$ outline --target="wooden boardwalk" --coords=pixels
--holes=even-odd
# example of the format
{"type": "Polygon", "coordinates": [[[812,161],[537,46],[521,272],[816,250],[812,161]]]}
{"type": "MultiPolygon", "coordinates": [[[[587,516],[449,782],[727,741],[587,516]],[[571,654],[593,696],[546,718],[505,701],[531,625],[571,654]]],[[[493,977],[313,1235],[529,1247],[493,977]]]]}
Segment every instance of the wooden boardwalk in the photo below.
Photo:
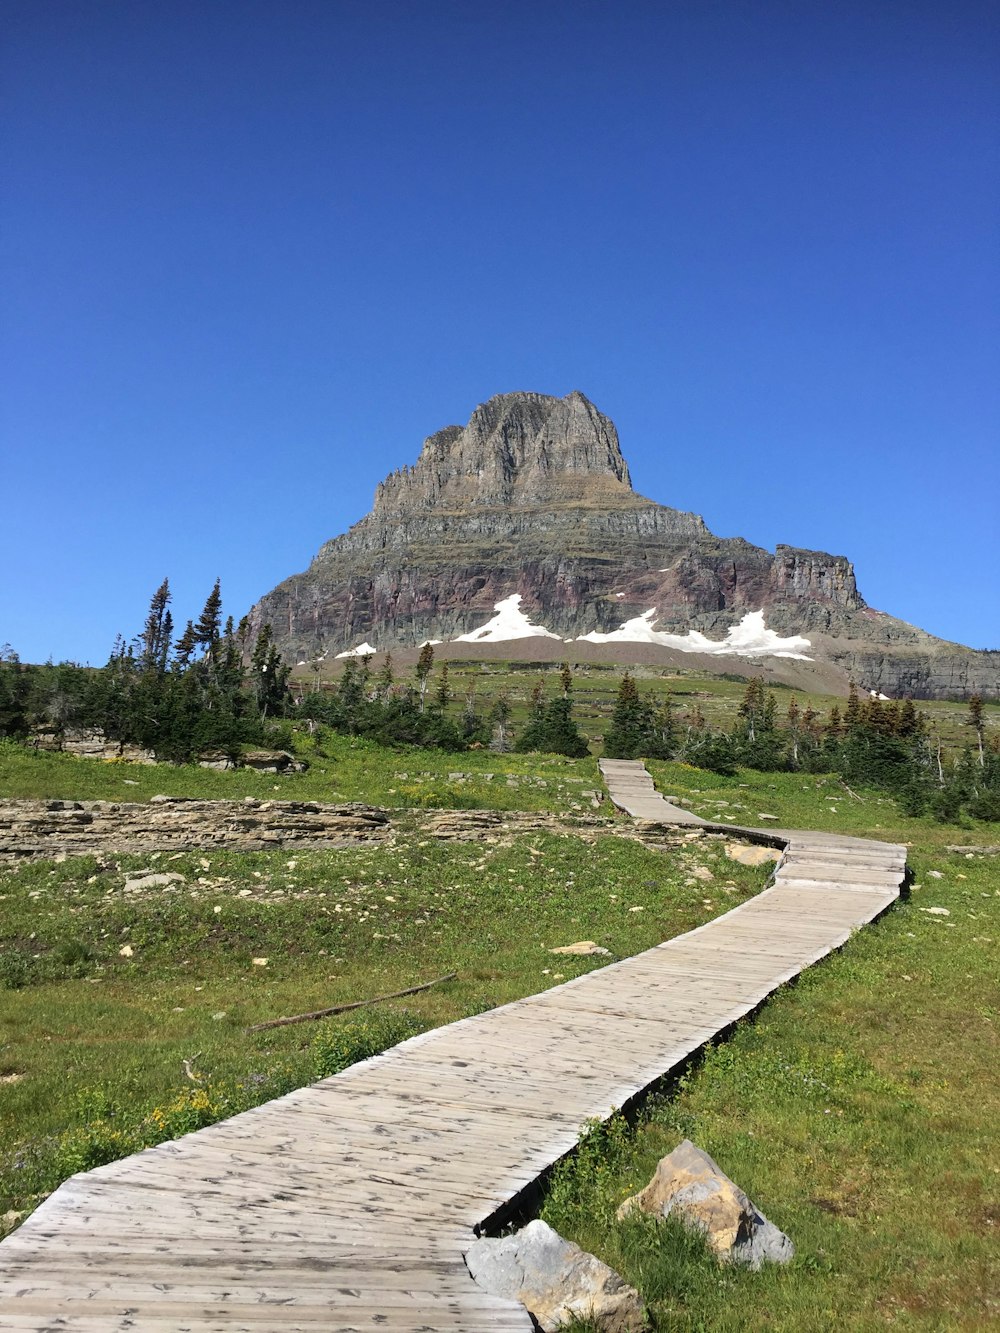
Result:
{"type": "MultiPolygon", "coordinates": [[[[523,1307],[491,1297],[472,1284],[462,1259],[476,1229],[531,1185],[543,1170],[573,1147],[585,1119],[608,1116],[882,911],[897,897],[905,871],[905,849],[880,842],[766,830],[769,841],[788,844],[772,885],[733,911],[662,945],[539,994],[414,1038],[341,1074],[206,1129],[66,1181],[0,1248],[0,1328],[9,1332],[137,1330],[155,1333],[284,1333],[383,1329],[419,1333],[532,1329],[523,1307]]],[[[601,762],[615,804],[642,819],[705,823],[657,796],[640,763],[601,762]]]]}

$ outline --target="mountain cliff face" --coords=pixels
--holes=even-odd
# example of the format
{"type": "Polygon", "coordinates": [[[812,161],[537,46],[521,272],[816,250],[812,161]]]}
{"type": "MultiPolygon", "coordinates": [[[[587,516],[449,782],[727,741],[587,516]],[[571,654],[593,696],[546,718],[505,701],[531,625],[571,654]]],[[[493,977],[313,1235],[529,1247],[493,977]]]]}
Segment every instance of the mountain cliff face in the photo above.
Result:
{"type": "Polygon", "coordinates": [[[377,487],[373,511],[344,534],[324,544],[306,572],[285,580],[251,610],[251,627],[270,623],[280,648],[291,661],[336,655],[364,642],[385,650],[466,635],[489,621],[498,602],[519,593],[521,613],[563,638],[610,632],[655,608],[656,631],[683,635],[693,630],[720,640],[749,613],[764,611],[768,630],[810,638],[809,653],[840,665],[863,684],[889,694],[996,693],[1000,654],[978,653],[941,641],[865,606],[847,558],[782,546],[773,554],[739,539],[715,538],[700,516],[662,506],[634,492],[614,425],[577,391],[562,399],[528,392],[496,396],[477,409],[466,427],[449,426],[426,439],[417,462],[392,474],[377,487]]]}

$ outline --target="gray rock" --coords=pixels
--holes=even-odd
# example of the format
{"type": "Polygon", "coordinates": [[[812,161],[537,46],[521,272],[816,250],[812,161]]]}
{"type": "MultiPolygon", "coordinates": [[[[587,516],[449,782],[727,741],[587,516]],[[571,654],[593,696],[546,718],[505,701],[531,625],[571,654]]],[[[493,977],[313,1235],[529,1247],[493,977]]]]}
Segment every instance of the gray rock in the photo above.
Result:
{"type": "Polygon", "coordinates": [[[126,880],[124,886],[124,892],[136,892],[169,886],[176,883],[182,884],[186,882],[184,876],[178,873],[162,872],[151,872],[126,880]]]}
{"type": "Polygon", "coordinates": [[[574,1319],[589,1320],[606,1333],[638,1333],[648,1327],[640,1295],[604,1263],[563,1238],[544,1222],[537,1219],[516,1234],[500,1238],[482,1238],[473,1243],[466,1255],[466,1263],[475,1281],[492,1295],[521,1302],[546,1333],[559,1329],[574,1319]]]}
{"type": "Polygon", "coordinates": [[[718,1166],[710,1156],[685,1138],[673,1152],[659,1162],[654,1176],[644,1189],[624,1202],[618,1210],[619,1219],[639,1210],[663,1217],[676,1213],[687,1226],[704,1234],[707,1244],[721,1261],[743,1263],[756,1270],[765,1261],[787,1263],[796,1252],[790,1239],[764,1217],[746,1195],[718,1166]]]}

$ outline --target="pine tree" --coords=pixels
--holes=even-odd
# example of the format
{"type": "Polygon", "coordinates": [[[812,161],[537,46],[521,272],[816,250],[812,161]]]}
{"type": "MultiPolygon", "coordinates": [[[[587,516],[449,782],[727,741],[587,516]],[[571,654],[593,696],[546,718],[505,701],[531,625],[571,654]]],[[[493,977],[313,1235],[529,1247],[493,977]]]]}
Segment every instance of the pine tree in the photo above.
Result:
{"type": "Polygon", "coordinates": [[[899,712],[898,728],[900,737],[918,737],[924,734],[926,727],[926,719],[916,708],[912,698],[906,697],[902,702],[899,712]]]}
{"type": "Polygon", "coordinates": [[[139,663],[140,669],[161,674],[165,672],[170,650],[173,627],[172,617],[169,608],[171,597],[168,581],[166,577],[153,595],[140,642],[139,663]]]}
{"type": "Polygon", "coordinates": [[[435,692],[435,705],[443,712],[451,701],[452,695],[449,683],[447,663],[442,663],[435,692]]]}
{"type": "Polygon", "coordinates": [[[792,767],[796,769],[799,765],[799,748],[802,726],[802,717],[796,698],[793,694],[789,701],[786,717],[786,724],[789,737],[792,767]]]}
{"type": "Polygon", "coordinates": [[[849,685],[849,694],[843,717],[844,729],[849,734],[858,730],[862,724],[863,719],[861,703],[859,697],[856,683],[852,680],[849,685]]]}
{"type": "Polygon", "coordinates": [[[188,668],[194,651],[197,646],[197,637],[195,627],[192,621],[188,620],[184,630],[177,642],[175,647],[174,666],[176,670],[183,672],[188,668]]]}
{"type": "Polygon", "coordinates": [[[512,747],[512,741],[510,726],[511,707],[506,693],[502,692],[498,695],[490,715],[492,734],[490,745],[491,750],[498,753],[508,753],[512,747]]]}
{"type": "Polygon", "coordinates": [[[571,670],[568,663],[563,662],[561,666],[560,675],[560,683],[563,696],[568,698],[571,692],[573,683],[571,670]]]}
{"type": "Polygon", "coordinates": [[[426,694],[428,682],[428,678],[433,667],[434,655],[433,645],[426,641],[422,646],[415,670],[419,688],[420,712],[424,711],[426,694]]]}
{"type": "Polygon", "coordinates": [[[383,703],[391,695],[394,683],[394,674],[391,654],[386,652],[382,666],[376,678],[376,698],[383,703]]]}
{"type": "Polygon", "coordinates": [[[214,586],[207,599],[200,616],[194,627],[195,642],[197,646],[202,646],[208,659],[214,664],[218,651],[220,640],[221,610],[222,601],[220,587],[220,580],[216,579],[214,586]]]}
{"type": "Polygon", "coordinates": [[[985,727],[982,697],[977,694],[970,697],[968,706],[969,710],[966,724],[975,730],[978,752],[978,760],[980,768],[985,767],[984,742],[985,727]]]}
{"type": "Polygon", "coordinates": [[[465,696],[462,719],[462,736],[467,741],[480,741],[485,740],[477,708],[476,691],[474,683],[468,686],[465,696]]]}
{"type": "Polygon", "coordinates": [[[674,706],[672,697],[668,690],[659,706],[652,715],[650,741],[647,748],[647,757],[661,759],[672,759],[677,742],[676,727],[674,717],[674,706]]]}
{"type": "Polygon", "coordinates": [[[737,714],[743,720],[746,739],[751,743],[756,742],[758,730],[763,729],[765,704],[765,690],[763,677],[753,677],[748,682],[737,714]]]}
{"type": "Polygon", "coordinates": [[[843,723],[839,706],[834,704],[831,708],[826,728],[825,734],[828,741],[832,743],[837,743],[843,737],[843,723]]]}
{"type": "Polygon", "coordinates": [[[544,685],[544,681],[539,677],[536,681],[532,689],[530,696],[530,720],[535,721],[540,720],[544,713],[545,708],[544,685]]]}
{"type": "Polygon", "coordinates": [[[604,755],[610,758],[635,759],[647,752],[651,742],[652,722],[652,710],[641,700],[635,681],[627,670],[621,681],[612,718],[604,739],[604,755]]]}

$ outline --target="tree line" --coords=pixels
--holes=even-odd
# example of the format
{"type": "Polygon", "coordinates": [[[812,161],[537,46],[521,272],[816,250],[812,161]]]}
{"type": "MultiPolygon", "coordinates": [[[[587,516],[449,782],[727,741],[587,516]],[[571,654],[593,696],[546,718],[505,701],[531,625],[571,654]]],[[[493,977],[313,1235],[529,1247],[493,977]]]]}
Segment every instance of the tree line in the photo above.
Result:
{"type": "Polygon", "coordinates": [[[930,812],[945,820],[955,819],[964,809],[977,819],[1000,820],[1000,748],[995,737],[987,744],[982,699],[973,696],[968,705],[969,742],[956,759],[945,762],[940,741],[932,736],[926,718],[909,698],[893,702],[876,695],[863,698],[852,682],[844,708],[835,704],[824,722],[811,706],[802,707],[793,693],[780,719],[775,695],[760,676],[748,682],[733,725],[726,729],[710,727],[698,706],[682,720],[669,694],[656,706],[641,697],[633,678],[627,672],[620,685],[612,719],[603,741],[607,757],[675,759],[725,774],[735,773],[738,767],[769,771],[838,772],[846,782],[883,788],[897,797],[907,814],[930,812]]]}
{"type": "Polygon", "coordinates": [[[22,740],[44,731],[58,741],[72,730],[99,729],[110,742],[149,750],[159,759],[182,763],[207,752],[237,755],[243,746],[288,741],[288,728],[278,721],[290,715],[289,670],[275,647],[269,625],[264,627],[251,647],[247,618],[236,627],[231,616],[223,622],[220,585],[217,579],[197,620],[188,620],[181,634],[175,637],[169,583],[166,578],[153,595],[142,631],[128,643],[119,635],[106,666],[94,669],[70,663],[23,665],[9,647],[0,650],[0,735],[22,740]]]}

